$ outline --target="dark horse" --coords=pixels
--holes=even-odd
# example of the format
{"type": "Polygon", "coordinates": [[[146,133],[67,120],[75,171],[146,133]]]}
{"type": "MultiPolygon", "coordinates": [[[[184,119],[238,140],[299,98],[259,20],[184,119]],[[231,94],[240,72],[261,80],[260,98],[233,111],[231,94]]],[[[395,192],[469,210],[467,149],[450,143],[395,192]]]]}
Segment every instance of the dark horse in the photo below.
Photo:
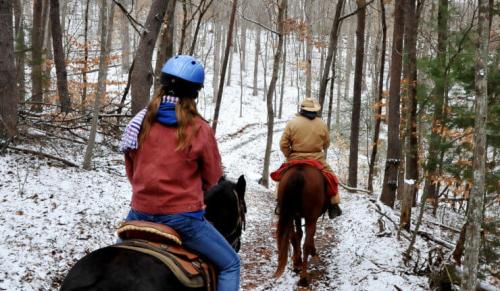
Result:
{"type": "MultiPolygon", "coordinates": [[[[171,271],[160,261],[149,255],[127,249],[112,247],[106,247],[97,250],[87,255],[77,262],[68,274],[62,284],[61,291],[92,290],[112,290],[129,291],[136,290],[149,291],[182,290],[206,290],[206,288],[188,288],[182,285],[171,271]]],[[[206,213],[205,217],[220,231],[237,252],[239,250],[241,233],[245,223],[246,206],[244,198],[246,183],[244,176],[240,176],[236,184],[225,179],[205,193],[206,213]]]]}
{"type": "Polygon", "coordinates": [[[317,256],[314,240],[316,229],[317,220],[326,211],[328,202],[326,181],[320,170],[312,166],[306,165],[295,165],[288,169],[283,175],[279,183],[278,190],[278,206],[280,210],[277,231],[278,261],[278,265],[275,276],[279,276],[283,273],[288,261],[288,251],[290,241],[293,247],[293,265],[294,271],[300,272],[300,285],[308,285],[309,281],[307,272],[308,262],[308,256],[317,256]],[[304,217],[306,235],[303,247],[303,251],[301,251],[301,240],[303,234],[301,220],[304,217]]]}

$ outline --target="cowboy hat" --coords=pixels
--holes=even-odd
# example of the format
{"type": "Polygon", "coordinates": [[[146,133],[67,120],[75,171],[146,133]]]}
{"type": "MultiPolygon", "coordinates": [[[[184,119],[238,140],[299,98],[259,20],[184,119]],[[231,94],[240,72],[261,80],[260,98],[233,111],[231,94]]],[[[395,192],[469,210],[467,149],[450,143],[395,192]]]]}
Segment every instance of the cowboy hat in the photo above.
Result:
{"type": "Polygon", "coordinates": [[[321,108],[321,106],[317,100],[313,98],[307,97],[309,98],[305,98],[301,103],[301,110],[303,110],[311,112],[318,112],[321,108]]]}

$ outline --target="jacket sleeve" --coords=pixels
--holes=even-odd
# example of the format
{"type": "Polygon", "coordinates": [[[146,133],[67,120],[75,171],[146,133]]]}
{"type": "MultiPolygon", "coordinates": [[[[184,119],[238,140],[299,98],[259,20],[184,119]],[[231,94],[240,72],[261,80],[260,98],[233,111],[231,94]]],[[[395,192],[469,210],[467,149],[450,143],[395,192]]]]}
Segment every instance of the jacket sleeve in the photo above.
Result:
{"type": "Polygon", "coordinates": [[[290,143],[291,135],[291,131],[289,126],[288,123],[281,137],[280,142],[280,149],[286,158],[288,158],[291,153],[291,141],[290,143]]]}
{"type": "Polygon", "coordinates": [[[202,150],[201,154],[200,169],[201,170],[202,186],[203,190],[206,191],[217,183],[222,175],[222,170],[221,157],[218,148],[216,140],[213,132],[211,128],[207,126],[206,133],[205,145],[202,150]]]}
{"type": "Polygon", "coordinates": [[[131,156],[130,151],[128,151],[124,156],[125,160],[125,164],[126,174],[128,178],[129,182],[132,182],[133,172],[133,160],[131,156]]]}

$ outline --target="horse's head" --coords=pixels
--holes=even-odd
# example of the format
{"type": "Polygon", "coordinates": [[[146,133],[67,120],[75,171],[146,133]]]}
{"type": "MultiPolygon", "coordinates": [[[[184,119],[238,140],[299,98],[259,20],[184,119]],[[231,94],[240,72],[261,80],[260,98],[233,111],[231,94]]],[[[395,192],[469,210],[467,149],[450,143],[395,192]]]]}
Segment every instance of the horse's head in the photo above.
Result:
{"type": "Polygon", "coordinates": [[[229,181],[224,178],[220,180],[218,184],[205,193],[206,217],[214,226],[226,239],[237,252],[240,248],[240,236],[245,227],[245,223],[246,205],[244,197],[246,186],[245,176],[241,175],[236,183],[229,181]]]}

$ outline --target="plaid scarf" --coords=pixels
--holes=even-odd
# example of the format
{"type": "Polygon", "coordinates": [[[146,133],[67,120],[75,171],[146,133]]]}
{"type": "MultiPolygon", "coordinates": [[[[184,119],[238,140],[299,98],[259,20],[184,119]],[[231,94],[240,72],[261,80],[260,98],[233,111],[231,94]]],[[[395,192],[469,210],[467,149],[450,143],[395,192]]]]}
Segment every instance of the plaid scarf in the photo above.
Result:
{"type": "MultiPolygon", "coordinates": [[[[119,148],[122,153],[126,153],[130,150],[134,150],[138,148],[138,138],[141,128],[144,119],[147,112],[146,108],[136,114],[128,124],[125,129],[119,144],[119,148]]],[[[163,96],[161,104],[168,103],[174,105],[178,103],[178,98],[173,96],[163,96]]]]}

